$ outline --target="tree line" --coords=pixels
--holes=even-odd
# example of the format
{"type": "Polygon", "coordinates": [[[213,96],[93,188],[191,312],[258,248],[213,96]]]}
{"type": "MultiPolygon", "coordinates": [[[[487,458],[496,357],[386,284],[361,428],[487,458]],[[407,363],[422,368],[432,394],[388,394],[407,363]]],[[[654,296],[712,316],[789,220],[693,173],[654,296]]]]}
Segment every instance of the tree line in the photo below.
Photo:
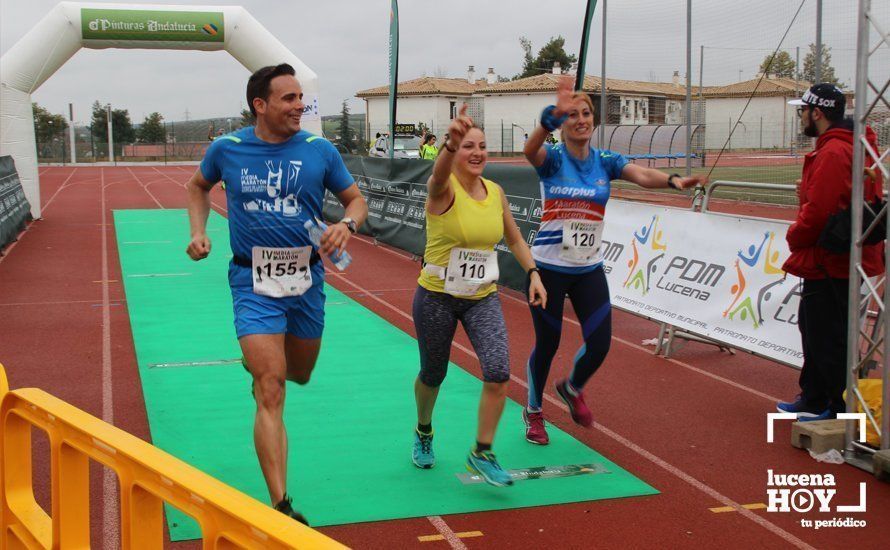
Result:
{"type": "MultiPolygon", "coordinates": [[[[120,144],[145,143],[158,143],[166,141],[166,132],[163,122],[164,118],[159,112],[154,112],[145,117],[138,129],[134,127],[127,109],[112,109],[112,129],[115,142],[120,144]]],[[[34,115],[35,135],[38,143],[47,143],[60,136],[69,126],[69,122],[63,115],[50,113],[47,109],[34,102],[32,106],[34,115]]],[[[92,108],[90,130],[94,138],[99,142],[108,142],[108,111],[99,101],[94,101],[92,108]]]]}
{"type": "MultiPolygon", "coordinates": [[[[794,79],[798,68],[796,63],[788,52],[783,50],[775,54],[766,55],[760,65],[759,72],[763,74],[779,77],[794,79]]],[[[844,87],[839,81],[835,73],[835,69],[831,64],[831,48],[823,44],[821,59],[820,83],[829,83],[844,87]]],[[[812,83],[816,83],[815,69],[816,63],[816,45],[812,42],[809,46],[809,51],[805,56],[802,69],[798,75],[801,80],[812,83]]]]}
{"type": "MultiPolygon", "coordinates": [[[[577,60],[576,55],[569,55],[565,50],[565,39],[561,36],[552,37],[534,56],[531,40],[523,36],[518,39],[523,52],[522,71],[509,79],[500,77],[499,81],[509,81],[552,72],[555,63],[559,62],[563,72],[567,71],[577,60]]],[[[766,55],[760,65],[759,72],[777,77],[794,78],[798,66],[787,51],[781,51],[774,55],[770,54],[766,55]]],[[[823,44],[822,48],[820,81],[835,84],[842,88],[844,87],[836,76],[835,69],[831,64],[831,47],[823,44]]],[[[805,56],[799,78],[804,81],[815,83],[816,45],[812,42],[809,46],[809,51],[805,56]]]]}
{"type": "MultiPolygon", "coordinates": [[[[128,109],[113,109],[111,114],[114,142],[121,145],[139,143],[150,144],[163,143],[168,140],[168,134],[163,115],[158,112],[149,113],[138,126],[134,125],[128,109]]],[[[56,139],[62,139],[69,125],[67,118],[60,114],[54,114],[36,102],[32,104],[34,117],[35,135],[38,143],[47,144],[56,139]]],[[[106,106],[97,100],[92,104],[89,128],[92,137],[99,143],[108,142],[108,112],[106,106]]],[[[249,110],[243,109],[238,127],[253,125],[255,121],[249,110]]]]}

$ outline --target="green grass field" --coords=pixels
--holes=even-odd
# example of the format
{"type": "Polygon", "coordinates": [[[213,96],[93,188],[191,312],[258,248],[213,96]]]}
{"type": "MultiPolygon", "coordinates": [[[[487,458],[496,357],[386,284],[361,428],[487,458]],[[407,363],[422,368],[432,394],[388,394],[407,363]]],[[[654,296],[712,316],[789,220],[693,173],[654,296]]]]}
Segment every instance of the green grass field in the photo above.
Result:
{"type": "MultiPolygon", "coordinates": [[[[800,178],[801,167],[797,165],[786,165],[782,166],[716,167],[710,175],[710,181],[734,181],[794,185],[796,180],[800,178]]],[[[772,204],[787,205],[797,205],[797,198],[794,190],[767,190],[723,188],[716,191],[714,195],[715,198],[772,204]]],[[[612,183],[617,189],[638,190],[639,186],[619,180],[612,183]]],[[[676,173],[685,174],[685,170],[682,166],[672,168],[659,168],[666,173],[676,173]]],[[[709,174],[710,168],[694,168],[692,173],[704,175],[709,174]]],[[[653,190],[657,192],[673,192],[669,190],[653,190]]]]}

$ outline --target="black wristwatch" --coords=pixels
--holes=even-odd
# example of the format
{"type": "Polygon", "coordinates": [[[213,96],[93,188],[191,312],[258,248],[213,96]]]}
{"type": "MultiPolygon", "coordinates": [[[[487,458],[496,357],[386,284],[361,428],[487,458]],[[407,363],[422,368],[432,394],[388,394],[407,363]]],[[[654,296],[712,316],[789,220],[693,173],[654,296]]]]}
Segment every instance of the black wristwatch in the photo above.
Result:
{"type": "Polygon", "coordinates": [[[344,223],[349,230],[351,234],[355,234],[357,231],[357,223],[352,218],[346,217],[341,219],[339,223],[344,223]]]}
{"type": "Polygon", "coordinates": [[[668,183],[668,187],[672,188],[676,190],[681,190],[681,187],[677,185],[673,182],[674,178],[681,178],[683,177],[676,173],[674,174],[669,175],[667,182],[668,183]]]}

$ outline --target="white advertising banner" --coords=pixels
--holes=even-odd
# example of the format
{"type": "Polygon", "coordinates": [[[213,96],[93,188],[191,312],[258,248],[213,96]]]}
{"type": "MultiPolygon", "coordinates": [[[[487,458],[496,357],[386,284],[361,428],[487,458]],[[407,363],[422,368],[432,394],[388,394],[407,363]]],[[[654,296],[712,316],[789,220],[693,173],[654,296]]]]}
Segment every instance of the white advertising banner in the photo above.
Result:
{"type": "Polygon", "coordinates": [[[604,265],[613,302],[615,306],[766,357],[800,367],[803,357],[797,319],[800,291],[800,278],[793,276],[786,277],[781,268],[789,253],[785,239],[787,223],[699,213],[671,208],[613,200],[608,204],[603,241],[604,265]]]}

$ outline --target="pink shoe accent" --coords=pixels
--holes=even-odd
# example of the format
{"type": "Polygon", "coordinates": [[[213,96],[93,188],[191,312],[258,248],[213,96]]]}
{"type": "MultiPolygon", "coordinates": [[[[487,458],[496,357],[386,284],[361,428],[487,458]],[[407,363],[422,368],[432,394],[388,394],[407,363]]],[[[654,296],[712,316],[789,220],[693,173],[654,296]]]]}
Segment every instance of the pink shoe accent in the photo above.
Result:
{"type": "Polygon", "coordinates": [[[556,390],[561,399],[565,402],[570,412],[574,422],[584,427],[589,427],[593,424],[592,414],[585,402],[583,394],[580,390],[575,390],[575,396],[567,387],[568,383],[567,379],[556,383],[556,390]]]}
{"type": "Polygon", "coordinates": [[[542,412],[529,412],[524,407],[522,413],[523,420],[526,426],[526,440],[537,445],[547,445],[549,442],[549,437],[546,431],[542,412]]]}

